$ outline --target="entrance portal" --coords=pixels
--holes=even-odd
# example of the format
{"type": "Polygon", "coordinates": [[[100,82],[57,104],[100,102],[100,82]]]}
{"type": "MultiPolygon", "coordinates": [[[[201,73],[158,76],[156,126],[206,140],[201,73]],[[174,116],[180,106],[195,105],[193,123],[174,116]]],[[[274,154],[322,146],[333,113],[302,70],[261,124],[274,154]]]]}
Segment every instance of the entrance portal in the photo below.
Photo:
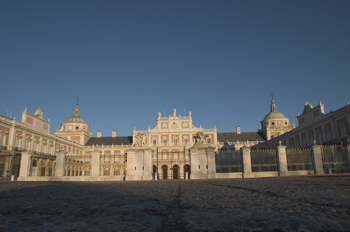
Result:
{"type": "Polygon", "coordinates": [[[179,179],[179,166],[178,165],[174,165],[173,168],[173,179],[179,179]]]}
{"type": "Polygon", "coordinates": [[[167,178],[168,176],[168,167],[165,165],[162,166],[163,174],[163,179],[169,179],[167,178]]]}
{"type": "Polygon", "coordinates": [[[188,179],[190,179],[191,170],[190,169],[190,165],[185,165],[184,168],[184,178],[186,178],[186,173],[188,173],[188,179]]]}

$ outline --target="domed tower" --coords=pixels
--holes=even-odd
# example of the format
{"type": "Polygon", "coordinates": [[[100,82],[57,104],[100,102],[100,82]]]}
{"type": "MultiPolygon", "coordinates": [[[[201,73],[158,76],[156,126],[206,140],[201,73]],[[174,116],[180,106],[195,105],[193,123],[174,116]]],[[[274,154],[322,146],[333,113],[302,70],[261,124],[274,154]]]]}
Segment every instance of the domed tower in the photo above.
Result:
{"type": "Polygon", "coordinates": [[[282,113],[278,112],[275,104],[273,99],[272,98],[270,107],[270,111],[261,122],[261,129],[267,141],[271,139],[287,132],[293,129],[293,126],[290,125],[289,120],[289,119],[285,117],[282,113]]]}
{"type": "Polygon", "coordinates": [[[73,141],[79,144],[84,145],[91,136],[92,138],[92,134],[89,133],[89,126],[84,119],[80,116],[80,112],[79,107],[77,102],[73,111],[73,115],[71,117],[67,118],[65,122],[61,124],[61,128],[60,130],[55,132],[55,135],[64,138],[68,140],[73,141]]]}

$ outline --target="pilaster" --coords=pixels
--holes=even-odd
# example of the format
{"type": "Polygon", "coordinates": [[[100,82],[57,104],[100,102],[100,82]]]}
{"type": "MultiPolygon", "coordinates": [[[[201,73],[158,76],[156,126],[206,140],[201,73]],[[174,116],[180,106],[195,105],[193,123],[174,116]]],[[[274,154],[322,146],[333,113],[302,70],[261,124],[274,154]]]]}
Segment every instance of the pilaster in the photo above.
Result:
{"type": "Polygon", "coordinates": [[[26,181],[28,178],[30,170],[31,160],[31,155],[27,152],[22,152],[21,155],[20,171],[18,179],[18,181],[26,181]]]}
{"type": "Polygon", "coordinates": [[[190,147],[191,161],[191,179],[209,179],[216,178],[216,170],[215,159],[214,148],[212,147],[208,144],[195,144],[191,149],[190,147]]]}
{"type": "Polygon", "coordinates": [[[321,145],[317,145],[315,143],[312,147],[312,159],[315,172],[315,174],[324,174],[323,164],[322,157],[321,149],[321,145]]]}
{"type": "Polygon", "coordinates": [[[279,145],[277,148],[278,167],[279,172],[279,176],[287,176],[288,174],[288,167],[286,153],[286,146],[279,145]]]}
{"type": "Polygon", "coordinates": [[[249,147],[242,147],[242,151],[243,165],[243,178],[248,177],[250,176],[252,172],[251,161],[251,151],[249,147]]]}
{"type": "Polygon", "coordinates": [[[102,152],[100,150],[96,149],[91,153],[91,176],[100,176],[101,164],[100,156],[102,152]]]}
{"type": "Polygon", "coordinates": [[[152,153],[153,153],[152,149],[151,149],[147,147],[133,147],[128,149],[127,154],[128,154],[127,161],[127,171],[126,180],[152,180],[153,178],[153,166],[152,153]]]}
{"type": "Polygon", "coordinates": [[[56,154],[56,161],[55,176],[57,176],[61,177],[65,175],[65,168],[66,156],[67,152],[63,150],[59,150],[56,154]]]}
{"type": "Polygon", "coordinates": [[[346,148],[345,152],[347,165],[347,172],[350,172],[350,138],[349,140],[348,138],[347,143],[345,146],[346,148]]]}

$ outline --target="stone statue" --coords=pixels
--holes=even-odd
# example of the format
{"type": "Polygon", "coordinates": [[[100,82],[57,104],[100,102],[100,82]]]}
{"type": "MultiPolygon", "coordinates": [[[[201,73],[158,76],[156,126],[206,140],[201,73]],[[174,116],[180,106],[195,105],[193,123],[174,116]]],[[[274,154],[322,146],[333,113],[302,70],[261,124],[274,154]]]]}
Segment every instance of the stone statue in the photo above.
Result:
{"type": "Polygon", "coordinates": [[[139,134],[135,135],[135,142],[133,146],[138,147],[138,146],[142,146],[146,145],[146,136],[147,138],[146,134],[142,133],[137,133],[139,134]]]}
{"type": "Polygon", "coordinates": [[[40,111],[40,106],[37,110],[36,108],[36,113],[35,111],[34,116],[41,117],[39,118],[43,118],[43,114],[41,110],[40,111]]]}
{"type": "Polygon", "coordinates": [[[209,136],[210,135],[206,135],[202,132],[197,132],[196,135],[195,137],[194,135],[195,141],[196,139],[195,144],[207,144],[207,139],[209,136]]]}

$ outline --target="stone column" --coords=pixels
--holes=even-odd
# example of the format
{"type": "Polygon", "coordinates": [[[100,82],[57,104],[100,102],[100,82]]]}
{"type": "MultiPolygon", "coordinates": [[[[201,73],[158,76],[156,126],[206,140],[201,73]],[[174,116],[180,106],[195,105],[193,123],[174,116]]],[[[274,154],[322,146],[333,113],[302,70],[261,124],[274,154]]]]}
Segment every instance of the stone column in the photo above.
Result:
{"type": "Polygon", "coordinates": [[[288,174],[288,169],[286,153],[286,146],[282,146],[281,143],[277,148],[277,154],[278,164],[279,176],[287,176],[288,174]]]}
{"type": "Polygon", "coordinates": [[[28,179],[29,174],[30,170],[31,160],[31,155],[27,152],[22,152],[21,155],[20,171],[18,179],[18,181],[27,181],[28,179]]]}
{"type": "Polygon", "coordinates": [[[316,174],[324,174],[323,164],[322,160],[321,145],[316,145],[315,143],[312,147],[312,160],[315,173],[316,174]]]}
{"type": "Polygon", "coordinates": [[[129,149],[128,148],[127,169],[127,173],[126,180],[151,180],[153,179],[152,174],[153,176],[153,162],[152,155],[153,151],[149,148],[140,146],[142,147],[133,147],[129,149]]]}
{"type": "Polygon", "coordinates": [[[143,180],[152,180],[153,178],[153,158],[152,153],[153,155],[153,150],[149,148],[143,150],[143,180]]]}
{"type": "Polygon", "coordinates": [[[98,177],[96,176],[100,176],[101,165],[100,154],[101,156],[101,151],[97,149],[95,149],[91,154],[91,176],[98,177]]]}
{"type": "Polygon", "coordinates": [[[349,140],[348,138],[347,143],[345,146],[346,148],[345,152],[347,165],[347,172],[350,172],[350,138],[349,140]]]}
{"type": "Polygon", "coordinates": [[[207,148],[207,178],[210,179],[215,179],[216,177],[216,170],[215,155],[214,150],[216,150],[212,147],[208,147],[210,148],[207,148]]]}
{"type": "Polygon", "coordinates": [[[63,150],[59,150],[56,154],[56,161],[55,176],[61,177],[65,175],[65,168],[66,156],[67,152],[63,150]]]}
{"type": "Polygon", "coordinates": [[[251,161],[251,152],[249,147],[242,147],[242,151],[243,165],[243,178],[245,178],[251,176],[252,172],[251,161]]]}

